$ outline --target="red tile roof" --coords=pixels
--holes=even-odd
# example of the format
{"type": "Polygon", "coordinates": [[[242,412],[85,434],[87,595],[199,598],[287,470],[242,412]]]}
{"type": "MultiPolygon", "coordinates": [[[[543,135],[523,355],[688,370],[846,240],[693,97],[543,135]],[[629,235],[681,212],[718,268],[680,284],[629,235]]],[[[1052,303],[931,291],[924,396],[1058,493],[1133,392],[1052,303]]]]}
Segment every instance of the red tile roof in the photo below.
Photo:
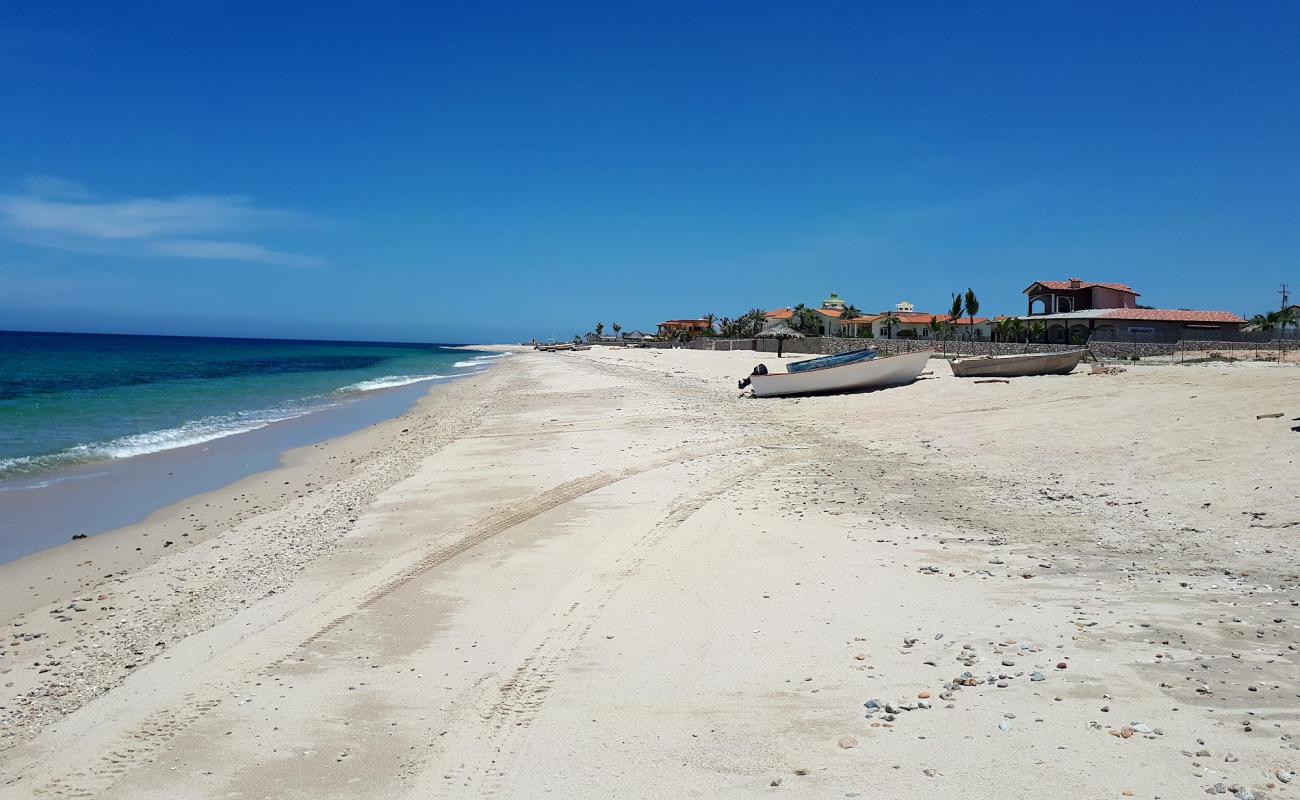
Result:
{"type": "Polygon", "coordinates": [[[771,311],[765,313],[765,316],[770,319],[789,319],[793,317],[793,310],[788,308],[771,311]]]}
{"type": "Polygon", "coordinates": [[[820,309],[813,309],[818,313],[828,317],[837,318],[841,316],[843,312],[839,309],[826,309],[818,308],[820,309]]]}
{"type": "Polygon", "coordinates": [[[939,315],[923,312],[891,312],[894,316],[898,318],[901,324],[928,324],[932,318],[937,318],[939,322],[944,322],[950,318],[946,315],[939,315]]]}
{"type": "Polygon", "coordinates": [[[1085,288],[1100,287],[1107,288],[1136,295],[1140,294],[1123,283],[1106,283],[1086,281],[1081,281],[1079,287],[1073,287],[1070,281],[1036,281],[1023,291],[1027,292],[1036,285],[1040,285],[1047,289],[1056,290],[1087,289],[1085,288]]]}
{"type": "Polygon", "coordinates": [[[1137,321],[1171,321],[1194,322],[1234,323],[1243,323],[1247,321],[1231,312],[1152,309],[1131,309],[1125,308],[1109,310],[1101,316],[1105,319],[1119,319],[1137,321]]]}

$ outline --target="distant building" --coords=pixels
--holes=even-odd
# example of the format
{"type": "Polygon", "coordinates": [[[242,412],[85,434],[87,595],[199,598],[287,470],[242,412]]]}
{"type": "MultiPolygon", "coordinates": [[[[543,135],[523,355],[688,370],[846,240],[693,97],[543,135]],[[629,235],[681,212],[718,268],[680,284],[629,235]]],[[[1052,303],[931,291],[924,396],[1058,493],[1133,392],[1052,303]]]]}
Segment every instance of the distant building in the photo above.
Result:
{"type": "MultiPolygon", "coordinates": [[[[817,316],[817,325],[815,330],[801,330],[806,336],[851,336],[856,334],[845,331],[846,321],[842,320],[843,315],[848,306],[835,292],[831,292],[828,298],[822,301],[820,307],[812,310],[817,316]]],[[[794,308],[787,307],[765,313],[768,324],[791,321],[795,315],[794,308]]]]}
{"type": "Polygon", "coordinates": [[[1139,294],[1125,284],[1088,282],[1075,278],[1064,281],[1036,281],[1024,290],[1028,300],[1028,315],[1038,315],[1074,312],[1084,310],[1118,308],[1136,308],[1139,294]]]}
{"type": "Polygon", "coordinates": [[[1024,290],[1028,303],[1027,321],[1045,323],[1047,342],[1064,343],[1086,340],[1090,337],[1124,339],[1132,337],[1169,338],[1201,334],[1236,334],[1247,321],[1230,312],[1139,308],[1136,301],[1140,294],[1124,284],[1090,282],[1073,277],[1066,281],[1036,281],[1024,290]]]}
{"type": "Polygon", "coordinates": [[[703,317],[697,319],[687,319],[667,320],[658,324],[658,336],[668,338],[680,332],[684,332],[692,336],[700,336],[709,330],[709,321],[703,317]]]}

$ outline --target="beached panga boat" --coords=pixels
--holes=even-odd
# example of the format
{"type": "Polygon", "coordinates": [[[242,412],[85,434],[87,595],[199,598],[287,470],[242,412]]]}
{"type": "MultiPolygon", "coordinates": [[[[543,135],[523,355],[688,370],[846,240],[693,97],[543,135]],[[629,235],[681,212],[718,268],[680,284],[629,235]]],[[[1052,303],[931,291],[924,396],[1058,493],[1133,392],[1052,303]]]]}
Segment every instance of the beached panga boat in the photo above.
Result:
{"type": "Polygon", "coordinates": [[[759,397],[870,390],[906,384],[915,381],[925,367],[931,354],[927,350],[888,357],[858,360],[846,364],[801,372],[792,372],[749,376],[755,397],[759,397]]]}
{"type": "Polygon", "coordinates": [[[958,377],[1013,377],[1064,374],[1071,372],[1078,364],[1086,352],[1083,348],[1069,351],[995,356],[972,357],[950,361],[953,374],[958,377]]]}
{"type": "Polygon", "coordinates": [[[860,350],[789,363],[786,371],[793,373],[809,371],[871,359],[876,357],[878,351],[869,348],[860,350]]]}

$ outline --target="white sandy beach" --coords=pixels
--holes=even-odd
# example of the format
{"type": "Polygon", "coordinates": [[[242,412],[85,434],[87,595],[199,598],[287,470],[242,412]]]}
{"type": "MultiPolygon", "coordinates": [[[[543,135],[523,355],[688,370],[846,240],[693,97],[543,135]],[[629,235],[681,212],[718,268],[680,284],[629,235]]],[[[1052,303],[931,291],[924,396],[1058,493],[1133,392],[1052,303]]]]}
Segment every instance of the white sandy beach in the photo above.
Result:
{"type": "Polygon", "coordinates": [[[1212,788],[1283,798],[1300,792],[1300,652],[1300,419],[1296,368],[1263,364],[1134,366],[1121,374],[1027,378],[986,385],[952,378],[942,360],[917,384],[868,394],[777,400],[738,399],[734,380],[771,353],[593,349],[582,353],[517,353],[483,374],[436,390],[404,417],[287,457],[287,466],[160,512],[143,523],[0,567],[0,797],[200,798],[649,797],[1195,797],[1212,788]]]}

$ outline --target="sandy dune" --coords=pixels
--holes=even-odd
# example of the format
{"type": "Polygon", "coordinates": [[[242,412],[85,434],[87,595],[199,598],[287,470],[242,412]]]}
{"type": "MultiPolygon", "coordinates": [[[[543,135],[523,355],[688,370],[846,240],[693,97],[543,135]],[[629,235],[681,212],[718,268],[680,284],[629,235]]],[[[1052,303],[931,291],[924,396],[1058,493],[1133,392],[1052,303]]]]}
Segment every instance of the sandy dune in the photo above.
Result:
{"type": "MultiPolygon", "coordinates": [[[[907,387],[860,395],[762,401],[737,398],[734,379],[771,354],[595,349],[589,352],[515,355],[475,379],[436,391],[404,418],[290,458],[290,472],[256,476],[206,501],[224,510],[239,496],[264,512],[206,517],[204,533],[165,553],[102,570],[65,547],[5,572],[5,646],[0,668],[0,796],[137,798],[504,797],[1189,797],[1220,784],[1238,796],[1294,796],[1300,758],[1297,632],[1300,574],[1300,411],[1294,367],[1253,364],[1133,367],[1121,374],[1044,377],[987,385],[954,379],[937,359],[933,376],[907,387]]],[[[185,516],[177,508],[104,540],[119,548],[185,516]]]]}

